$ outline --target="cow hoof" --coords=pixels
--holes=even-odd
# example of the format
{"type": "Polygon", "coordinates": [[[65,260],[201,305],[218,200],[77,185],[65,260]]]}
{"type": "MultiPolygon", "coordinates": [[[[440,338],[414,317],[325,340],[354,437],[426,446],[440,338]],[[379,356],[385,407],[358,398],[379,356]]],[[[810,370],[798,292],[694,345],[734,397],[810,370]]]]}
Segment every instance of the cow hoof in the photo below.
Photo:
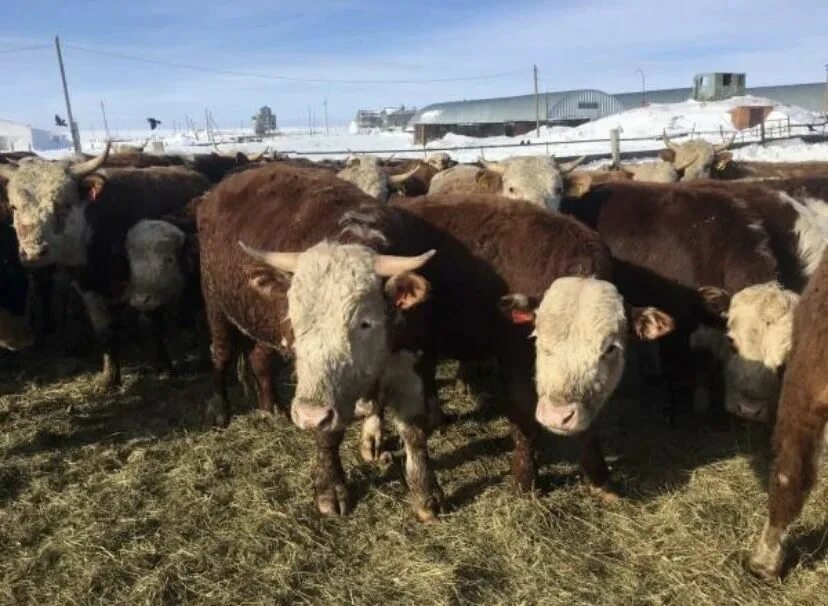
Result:
{"type": "Polygon", "coordinates": [[[382,420],[377,414],[369,414],[363,422],[360,443],[360,453],[364,461],[369,462],[374,462],[378,460],[381,455],[382,429],[382,420]]]}
{"type": "Polygon", "coordinates": [[[608,486],[598,486],[590,485],[589,489],[592,495],[600,499],[605,504],[616,503],[622,499],[618,493],[608,486]]]}
{"type": "Polygon", "coordinates": [[[426,524],[439,521],[439,517],[443,509],[443,495],[439,492],[432,495],[422,503],[419,499],[414,499],[413,508],[414,513],[419,522],[426,524]]]}
{"type": "Polygon", "coordinates": [[[348,492],[345,484],[336,484],[318,491],[316,497],[316,504],[319,512],[323,517],[342,516],[349,514],[348,492]]]}
{"type": "Polygon", "coordinates": [[[749,573],[762,580],[768,582],[773,582],[778,580],[780,572],[779,566],[774,562],[770,562],[761,554],[755,553],[745,561],[745,567],[749,573]]]}
{"type": "Polygon", "coordinates": [[[205,406],[204,417],[204,421],[206,425],[218,427],[225,427],[229,426],[230,416],[225,404],[220,396],[214,394],[207,402],[205,406]]]}
{"type": "Polygon", "coordinates": [[[121,384],[120,378],[116,376],[108,374],[101,374],[94,380],[94,387],[96,392],[103,393],[110,393],[116,390],[121,384]]]}

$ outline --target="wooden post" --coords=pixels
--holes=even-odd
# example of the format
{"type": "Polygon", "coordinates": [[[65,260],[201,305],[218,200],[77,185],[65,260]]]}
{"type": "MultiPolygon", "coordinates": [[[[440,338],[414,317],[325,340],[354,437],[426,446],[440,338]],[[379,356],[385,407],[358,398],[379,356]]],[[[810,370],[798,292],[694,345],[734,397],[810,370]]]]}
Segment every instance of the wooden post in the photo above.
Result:
{"type": "Polygon", "coordinates": [[[610,129],[610,140],[611,150],[612,166],[617,168],[620,164],[620,132],[618,128],[610,129]]]}
{"type": "Polygon", "coordinates": [[[59,38],[55,36],[55,43],[59,65],[60,72],[67,111],[67,115],[74,148],[76,154],[80,155],[82,151],[78,127],[73,117],[68,89],[59,38]]]}
{"type": "Polygon", "coordinates": [[[533,65],[534,87],[535,104],[536,114],[536,138],[539,138],[540,116],[540,111],[538,91],[538,72],[537,65],[533,65]]]}
{"type": "Polygon", "coordinates": [[[765,142],[765,123],[766,122],[762,121],[759,126],[760,126],[760,141],[763,145],[765,142]]]}

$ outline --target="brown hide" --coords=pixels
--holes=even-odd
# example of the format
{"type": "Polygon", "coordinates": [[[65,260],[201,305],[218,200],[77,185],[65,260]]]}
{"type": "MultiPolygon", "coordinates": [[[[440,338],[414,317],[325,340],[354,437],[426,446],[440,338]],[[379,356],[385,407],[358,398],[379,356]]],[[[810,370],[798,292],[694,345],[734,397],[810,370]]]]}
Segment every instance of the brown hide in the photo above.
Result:
{"type": "Polygon", "coordinates": [[[715,162],[711,176],[716,179],[727,180],[752,179],[776,179],[822,177],[828,177],[828,162],[789,162],[732,161],[727,163],[722,170],[718,170],[715,162]]]}
{"type": "Polygon", "coordinates": [[[643,184],[628,182],[606,184],[592,190],[579,200],[563,200],[562,211],[576,217],[599,232],[615,259],[614,277],[620,291],[632,305],[656,305],[678,320],[691,323],[697,320],[701,302],[696,291],[700,286],[715,286],[734,293],[749,285],[771,281],[777,279],[777,263],[769,251],[767,233],[761,227],[759,217],[736,198],[724,191],[710,191],[687,184],[643,184]]]}

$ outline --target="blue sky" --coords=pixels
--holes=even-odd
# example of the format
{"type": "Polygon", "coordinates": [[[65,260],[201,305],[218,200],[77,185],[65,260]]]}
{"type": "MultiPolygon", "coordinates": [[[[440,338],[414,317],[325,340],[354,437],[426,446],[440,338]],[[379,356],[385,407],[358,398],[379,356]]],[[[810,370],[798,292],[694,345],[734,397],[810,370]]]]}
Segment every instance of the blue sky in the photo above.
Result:
{"type": "Polygon", "coordinates": [[[648,89],[690,85],[693,74],[700,71],[746,71],[749,85],[822,81],[828,61],[828,4],[825,0],[735,0],[577,2],[420,0],[415,2],[361,0],[213,2],[208,0],[88,1],[0,0],[0,118],[49,126],[53,113],[65,114],[53,48],[2,53],[15,47],[52,43],[54,34],[61,35],[75,115],[82,128],[101,128],[99,101],[105,100],[112,127],[143,128],[146,116],[156,116],[167,125],[188,115],[201,120],[207,107],[221,127],[246,123],[259,105],[270,104],[282,125],[307,125],[308,105],[321,123],[323,97],[328,99],[331,123],[345,124],[359,107],[407,104],[421,106],[431,102],[532,92],[531,66],[538,63],[542,89],[598,88],[612,93],[639,89],[638,68],[646,72],[648,89]],[[383,81],[369,84],[283,81],[178,69],[85,52],[71,46],[168,62],[265,75],[321,79],[383,81]],[[466,77],[519,71],[492,79],[449,82],[392,83],[387,81],[466,77]]]}

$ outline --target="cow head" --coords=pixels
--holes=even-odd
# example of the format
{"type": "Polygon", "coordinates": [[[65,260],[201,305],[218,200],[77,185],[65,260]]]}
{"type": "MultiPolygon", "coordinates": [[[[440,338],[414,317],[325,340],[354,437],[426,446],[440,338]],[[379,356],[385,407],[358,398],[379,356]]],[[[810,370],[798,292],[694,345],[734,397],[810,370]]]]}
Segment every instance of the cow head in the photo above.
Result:
{"type": "Polygon", "coordinates": [[[673,164],[659,159],[658,161],[639,164],[632,164],[620,165],[619,169],[630,177],[633,181],[659,183],[672,183],[679,180],[679,175],[673,164]]]}
{"type": "Polygon", "coordinates": [[[559,210],[561,199],[565,196],[579,197],[589,190],[590,182],[588,175],[582,174],[570,177],[569,173],[585,159],[583,157],[568,163],[557,164],[553,157],[545,156],[525,156],[511,158],[498,162],[481,161],[484,167],[500,176],[502,185],[500,193],[506,197],[528,201],[540,206],[554,210],[559,210]]]}
{"type": "Polygon", "coordinates": [[[427,155],[425,162],[433,167],[438,171],[446,170],[457,164],[457,162],[453,161],[448,153],[444,152],[438,152],[427,155]]]}
{"type": "Polygon", "coordinates": [[[127,292],[129,304],[140,311],[150,311],[168,303],[178,296],[183,289],[185,281],[183,254],[187,238],[182,230],[168,222],[157,220],[142,220],[127,232],[126,247],[130,270],[130,280],[127,292]]]}
{"type": "Polygon", "coordinates": [[[681,144],[671,141],[664,131],[663,139],[667,149],[661,152],[662,160],[670,162],[678,173],[682,173],[679,181],[688,181],[710,177],[711,169],[715,163],[719,166],[730,159],[730,155],[723,152],[732,145],[735,136],[735,132],[730,141],[719,145],[709,143],[703,140],[691,140],[681,144]]]}
{"type": "Polygon", "coordinates": [[[748,286],[731,297],[722,289],[704,288],[702,294],[712,311],[719,311],[727,320],[727,338],[730,344],[724,344],[707,333],[696,335],[694,347],[712,350],[725,363],[725,402],[727,410],[735,415],[754,420],[768,420],[778,398],[780,386],[779,375],[791,351],[794,310],[799,300],[799,294],[784,289],[776,282],[748,286]]]}
{"type": "Polygon", "coordinates": [[[617,386],[624,368],[627,338],[630,327],[641,339],[652,340],[673,331],[673,319],[656,308],[634,308],[627,310],[621,296],[611,283],[593,278],[565,277],[553,282],[539,303],[522,294],[507,295],[500,300],[501,309],[515,324],[533,324],[536,350],[536,382],[538,399],[536,418],[547,430],[564,435],[580,432],[589,427],[617,386]]]}
{"type": "Polygon", "coordinates": [[[27,266],[39,266],[57,263],[65,265],[79,265],[85,263],[87,242],[89,235],[85,214],[86,206],[100,194],[103,181],[93,173],[103,164],[109,154],[109,144],[105,151],[98,157],[79,163],[51,162],[37,158],[24,159],[16,168],[10,165],[0,165],[0,176],[8,180],[7,193],[19,242],[21,259],[27,266]]]}
{"type": "Polygon", "coordinates": [[[296,359],[297,386],[291,408],[291,418],[300,428],[330,431],[341,429],[352,419],[357,399],[363,396],[378,382],[390,353],[390,327],[393,311],[410,309],[427,298],[429,283],[415,271],[433,256],[434,250],[416,257],[398,257],[376,254],[366,246],[351,244],[346,245],[322,242],[301,253],[265,252],[241,245],[248,254],[262,263],[261,269],[250,275],[250,285],[266,297],[279,296],[275,285],[280,273],[290,274],[290,285],[287,291],[288,318],[294,338],[293,347],[296,359]]]}
{"type": "Polygon", "coordinates": [[[392,189],[400,186],[418,170],[419,166],[415,166],[411,171],[397,175],[388,175],[381,167],[379,161],[375,156],[365,155],[357,155],[349,158],[346,167],[337,173],[337,177],[352,183],[368,195],[382,202],[387,202],[392,189]]]}

